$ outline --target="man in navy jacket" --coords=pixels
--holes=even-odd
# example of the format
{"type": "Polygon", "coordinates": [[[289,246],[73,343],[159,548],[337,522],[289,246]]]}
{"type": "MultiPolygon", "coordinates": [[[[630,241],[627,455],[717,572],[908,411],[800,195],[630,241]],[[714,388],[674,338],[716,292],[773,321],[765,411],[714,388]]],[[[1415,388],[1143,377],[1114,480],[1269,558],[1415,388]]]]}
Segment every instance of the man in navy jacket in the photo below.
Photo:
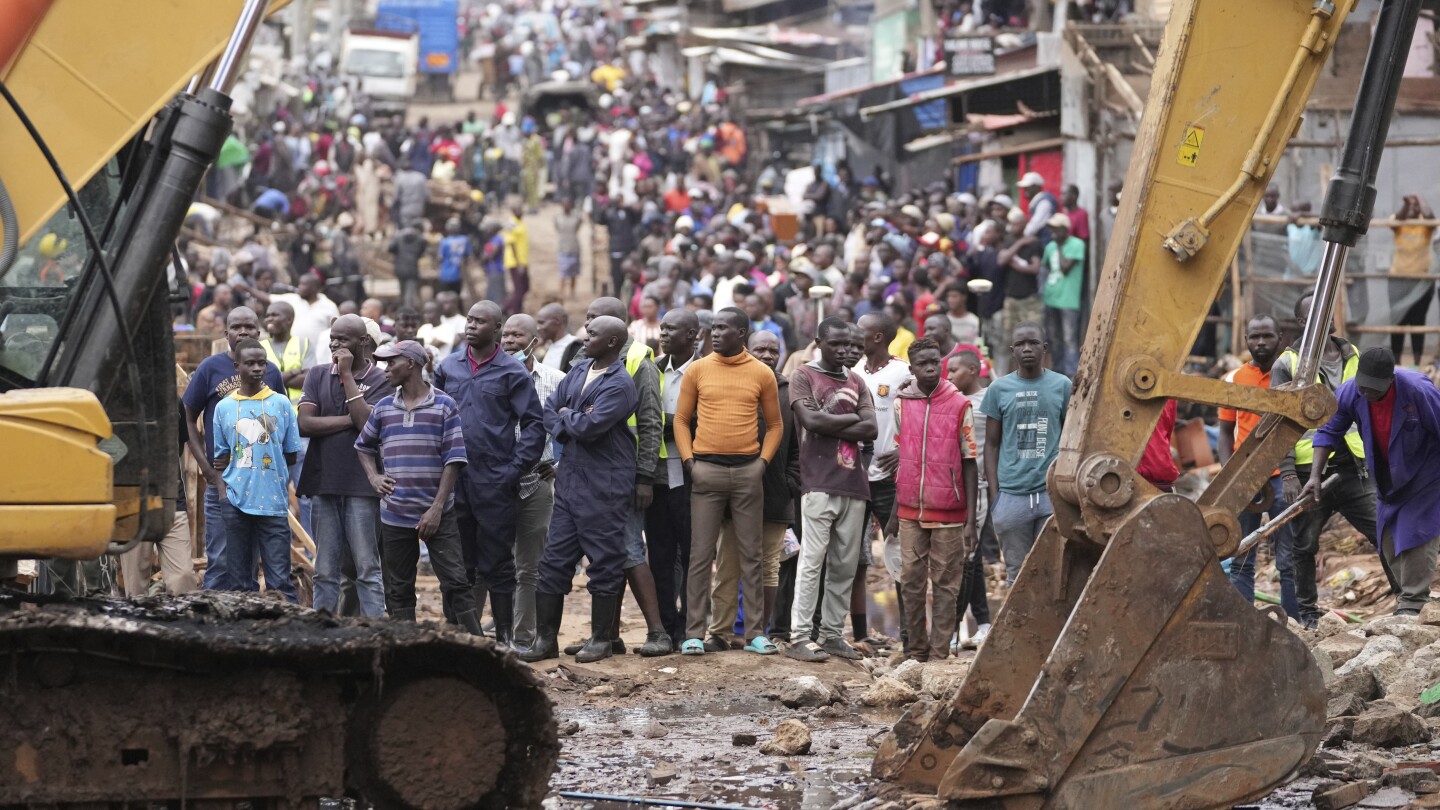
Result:
{"type": "Polygon", "coordinates": [[[585,360],[578,360],[545,405],[545,426],[563,449],[557,475],[554,512],[540,568],[537,590],[537,639],[534,648],[520,656],[530,662],[559,657],[558,636],[565,596],[570,590],[575,568],[582,556],[589,560],[587,571],[592,608],[591,638],[576,655],[577,662],[588,663],[610,657],[615,615],[620,606],[626,558],[626,524],[629,516],[637,456],[636,441],[626,422],[639,401],[635,385],[619,357],[627,336],[625,323],[608,315],[594,318],[586,327],[585,360]]]}
{"type": "Polygon", "coordinates": [[[483,610],[486,589],[490,594],[497,641],[510,645],[513,635],[513,597],[516,586],[516,569],[513,555],[520,476],[539,462],[547,435],[540,401],[525,366],[502,350],[499,341],[503,317],[498,304],[483,300],[469,309],[464,334],[465,344],[436,364],[433,383],[459,404],[468,461],[457,487],[458,520],[465,560],[476,594],[477,608],[483,610]]]}

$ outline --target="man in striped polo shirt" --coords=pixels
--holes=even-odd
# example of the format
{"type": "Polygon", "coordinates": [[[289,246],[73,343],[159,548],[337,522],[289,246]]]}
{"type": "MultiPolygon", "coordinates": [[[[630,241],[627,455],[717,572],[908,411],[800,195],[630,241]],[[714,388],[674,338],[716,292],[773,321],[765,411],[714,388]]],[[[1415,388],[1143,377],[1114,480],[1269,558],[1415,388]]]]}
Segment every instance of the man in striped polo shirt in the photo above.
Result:
{"type": "Polygon", "coordinates": [[[377,349],[373,357],[386,362],[386,376],[396,393],[377,402],[355,444],[360,464],[375,490],[381,494],[381,536],[386,604],[391,617],[413,621],[416,617],[415,583],[420,541],[425,542],[441,587],[445,619],[476,635],[482,635],[479,614],[463,560],[454,493],[461,469],[467,462],[459,408],[452,398],[424,381],[423,373],[429,354],[416,341],[399,341],[377,349]],[[383,464],[383,474],[377,467],[377,456],[383,464]]]}

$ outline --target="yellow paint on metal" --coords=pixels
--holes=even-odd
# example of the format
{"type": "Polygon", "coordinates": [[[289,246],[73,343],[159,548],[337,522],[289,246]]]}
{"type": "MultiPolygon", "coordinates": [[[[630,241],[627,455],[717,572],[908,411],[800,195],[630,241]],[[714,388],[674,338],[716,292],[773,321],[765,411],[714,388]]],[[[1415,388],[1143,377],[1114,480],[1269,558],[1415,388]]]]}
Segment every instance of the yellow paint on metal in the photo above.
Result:
{"type": "MultiPolygon", "coordinates": [[[[3,78],[56,156],[71,183],[78,188],[88,180],[197,74],[219,56],[240,14],[244,0],[63,0],[52,7],[3,78]]],[[[0,173],[16,206],[21,242],[26,240],[63,205],[65,196],[41,154],[7,104],[0,105],[0,173]]],[[[272,0],[269,14],[288,4],[291,0],[272,0]]]]}
{"type": "Polygon", "coordinates": [[[1204,128],[1192,126],[1187,128],[1184,140],[1179,148],[1178,161],[1180,165],[1193,168],[1197,163],[1204,137],[1204,128]]]}
{"type": "Polygon", "coordinates": [[[106,553],[115,524],[115,508],[113,504],[70,504],[61,506],[24,505],[20,506],[0,505],[0,555],[40,558],[95,559],[106,553]]]}

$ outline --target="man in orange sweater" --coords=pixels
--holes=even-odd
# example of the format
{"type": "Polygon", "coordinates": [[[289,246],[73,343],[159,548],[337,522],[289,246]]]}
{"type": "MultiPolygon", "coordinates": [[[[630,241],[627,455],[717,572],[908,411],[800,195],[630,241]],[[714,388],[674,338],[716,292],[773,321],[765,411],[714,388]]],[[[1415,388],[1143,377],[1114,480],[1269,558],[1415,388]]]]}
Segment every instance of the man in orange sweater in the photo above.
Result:
{"type": "MultiPolygon", "coordinates": [[[[750,322],[747,314],[732,306],[716,312],[711,330],[712,354],[694,362],[683,379],[674,418],[674,436],[686,474],[691,482],[691,551],[688,581],[685,641],[681,645],[682,655],[701,655],[705,653],[703,637],[709,623],[713,564],[720,527],[728,506],[740,556],[743,612],[746,617],[764,616],[762,574],[763,472],[777,451],[782,435],[778,387],[773,371],[746,352],[750,322]],[[758,438],[754,418],[758,410],[766,422],[763,442],[758,438]]],[[[762,655],[776,654],[778,648],[767,639],[761,621],[746,621],[747,650],[762,655]]]]}

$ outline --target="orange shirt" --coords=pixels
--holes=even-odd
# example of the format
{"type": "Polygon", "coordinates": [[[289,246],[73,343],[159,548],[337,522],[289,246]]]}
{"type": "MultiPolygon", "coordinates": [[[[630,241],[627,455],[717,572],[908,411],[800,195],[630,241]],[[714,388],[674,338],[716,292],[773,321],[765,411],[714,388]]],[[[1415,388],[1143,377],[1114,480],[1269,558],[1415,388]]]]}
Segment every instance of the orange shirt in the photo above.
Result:
{"type": "MultiPolygon", "coordinates": [[[[1220,408],[1218,412],[1219,421],[1235,422],[1235,447],[1239,447],[1253,430],[1261,418],[1259,414],[1227,408],[1220,408]]],[[[1270,387],[1271,372],[1263,372],[1250,361],[1235,371],[1232,382],[1242,385],[1251,385],[1266,388],[1270,387]]]]}

